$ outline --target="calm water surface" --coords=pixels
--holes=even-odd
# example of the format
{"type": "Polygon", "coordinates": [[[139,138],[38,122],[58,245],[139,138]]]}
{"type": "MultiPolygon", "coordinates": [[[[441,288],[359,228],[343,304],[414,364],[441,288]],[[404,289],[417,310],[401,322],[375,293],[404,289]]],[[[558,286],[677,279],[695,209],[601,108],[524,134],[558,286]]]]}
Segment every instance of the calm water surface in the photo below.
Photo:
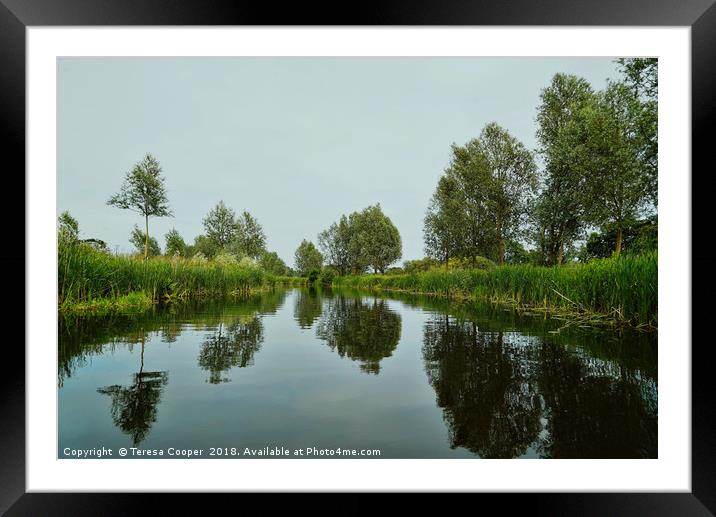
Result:
{"type": "Polygon", "coordinates": [[[396,295],[387,297],[349,291],[293,289],[217,303],[163,307],[140,316],[77,319],[60,317],[58,374],[59,396],[59,455],[65,458],[64,448],[202,449],[207,458],[212,448],[236,449],[238,458],[248,449],[379,449],[381,458],[657,458],[657,335],[564,327],[565,322],[488,305],[457,303],[426,297],[396,295]]]}

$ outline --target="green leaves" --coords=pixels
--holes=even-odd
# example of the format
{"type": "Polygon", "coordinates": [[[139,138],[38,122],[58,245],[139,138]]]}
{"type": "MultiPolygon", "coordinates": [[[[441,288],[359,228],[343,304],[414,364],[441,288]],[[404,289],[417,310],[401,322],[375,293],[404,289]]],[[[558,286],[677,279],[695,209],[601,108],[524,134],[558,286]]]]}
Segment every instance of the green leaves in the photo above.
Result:
{"type": "Polygon", "coordinates": [[[497,124],[489,123],[482,131],[479,138],[471,140],[463,146],[453,144],[451,162],[439,181],[424,220],[424,233],[427,255],[445,261],[452,257],[489,256],[504,262],[506,240],[517,234],[536,186],[536,166],[532,155],[525,146],[497,124]]]}
{"type": "Polygon", "coordinates": [[[144,158],[133,167],[127,174],[118,194],[113,195],[107,202],[108,205],[115,206],[122,209],[128,209],[146,216],[164,217],[173,215],[169,207],[163,178],[160,174],[162,169],[157,160],[151,154],[147,154],[144,158]]]}
{"type": "Polygon", "coordinates": [[[304,239],[297,249],[294,256],[296,268],[300,276],[306,276],[313,270],[320,270],[323,263],[323,257],[313,243],[304,239]]]}

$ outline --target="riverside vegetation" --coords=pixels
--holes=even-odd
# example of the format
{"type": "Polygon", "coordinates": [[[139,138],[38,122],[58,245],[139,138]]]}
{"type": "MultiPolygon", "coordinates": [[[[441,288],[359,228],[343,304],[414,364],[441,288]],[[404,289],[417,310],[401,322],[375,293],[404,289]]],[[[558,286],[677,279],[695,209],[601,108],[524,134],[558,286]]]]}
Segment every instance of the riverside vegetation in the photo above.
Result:
{"type": "Polygon", "coordinates": [[[159,160],[148,154],[127,174],[119,192],[109,198],[106,204],[140,214],[145,228],[134,227],[129,240],[137,250],[134,255],[111,254],[100,239],[79,239],[79,223],[66,211],[59,217],[58,276],[58,306],[65,312],[101,313],[145,309],[154,303],[247,294],[281,285],[323,284],[374,290],[419,293],[455,298],[478,298],[537,310],[552,311],[580,325],[623,322],[645,330],[657,327],[657,136],[656,132],[657,62],[652,59],[624,59],[618,61],[625,78],[597,92],[582,78],[558,73],[541,93],[537,116],[538,149],[531,151],[497,123],[488,123],[476,138],[451,148],[450,160],[429,202],[423,223],[426,258],[393,266],[402,256],[401,234],[379,204],[342,216],[317,236],[317,245],[303,238],[294,255],[295,270],[267,247],[263,228],[249,211],[236,212],[221,201],[203,218],[204,233],[187,244],[175,228],[166,234],[164,256],[157,240],[149,235],[149,217],[172,217],[159,160]]]}

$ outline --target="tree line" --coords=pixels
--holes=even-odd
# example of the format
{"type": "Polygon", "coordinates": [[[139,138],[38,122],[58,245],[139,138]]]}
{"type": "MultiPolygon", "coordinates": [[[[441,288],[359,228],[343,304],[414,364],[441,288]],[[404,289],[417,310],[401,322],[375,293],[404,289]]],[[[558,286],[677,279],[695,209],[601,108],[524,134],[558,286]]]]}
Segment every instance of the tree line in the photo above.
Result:
{"type": "MultiPolygon", "coordinates": [[[[426,259],[405,263],[405,270],[431,267],[437,262],[480,268],[487,262],[530,262],[542,265],[558,265],[567,261],[656,248],[657,226],[657,100],[658,90],[656,58],[617,59],[623,80],[609,82],[604,90],[595,91],[584,78],[558,73],[541,93],[536,116],[538,147],[534,152],[495,122],[488,123],[477,137],[462,145],[452,144],[449,163],[432,194],[423,223],[426,259]]],[[[244,209],[239,214],[221,200],[202,220],[204,232],[188,244],[175,228],[165,235],[165,255],[224,262],[257,264],[274,275],[305,275],[328,268],[335,274],[385,273],[402,255],[402,240],[396,227],[377,204],[341,217],[317,235],[318,246],[304,238],[294,253],[294,270],[274,252],[267,250],[265,232],[255,217],[244,209]]],[[[142,215],[145,229],[134,226],[129,241],[144,258],[162,254],[158,241],[149,234],[149,217],[173,217],[158,160],[149,153],[127,173],[118,193],[110,197],[106,204],[142,215]]],[[[79,225],[67,211],[59,217],[60,239],[79,239],[79,225]]],[[[106,249],[106,245],[98,239],[85,239],[97,248],[106,249]]]]}
{"type": "MultiPolygon", "coordinates": [[[[575,244],[591,229],[599,228],[602,233],[592,232],[587,241],[592,250],[599,248],[593,244],[606,234],[613,235],[612,252],[617,255],[623,251],[625,232],[637,227],[655,231],[655,225],[645,227],[645,216],[656,222],[658,170],[657,163],[657,59],[618,59],[623,80],[609,82],[603,91],[595,91],[585,79],[569,74],[556,74],[549,85],[541,91],[536,120],[539,146],[535,152],[530,151],[506,130],[493,122],[485,126],[478,137],[461,146],[453,144],[449,165],[439,180],[424,219],[425,250],[428,256],[447,264],[452,257],[474,262],[477,257],[486,257],[500,263],[530,261],[544,265],[564,264],[568,251],[576,256],[575,244]],[[534,246],[531,255],[525,250],[525,244],[534,246]],[[536,167],[539,158],[544,166],[536,167]]],[[[636,240],[642,244],[655,246],[655,240],[646,237],[636,240]]],[[[583,248],[581,258],[590,257],[583,248]]]]}

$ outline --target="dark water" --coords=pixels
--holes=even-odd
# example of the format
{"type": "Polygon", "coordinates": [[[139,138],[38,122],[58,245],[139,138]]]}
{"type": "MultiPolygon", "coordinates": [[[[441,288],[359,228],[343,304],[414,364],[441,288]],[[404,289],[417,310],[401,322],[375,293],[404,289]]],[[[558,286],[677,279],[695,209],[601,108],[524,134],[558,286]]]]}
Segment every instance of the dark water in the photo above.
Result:
{"type": "Polygon", "coordinates": [[[346,457],[343,452],[379,449],[381,458],[657,458],[657,335],[563,327],[565,322],[488,305],[457,303],[427,297],[407,296],[384,297],[348,291],[314,291],[296,289],[218,303],[165,307],[144,315],[83,319],[60,318],[58,375],[59,395],[59,457],[72,457],[80,450],[110,449],[116,458],[119,448],[149,450],[166,458],[182,450],[201,450],[200,457],[253,457],[251,453],[298,457],[298,449],[310,457],[346,457]]]}

